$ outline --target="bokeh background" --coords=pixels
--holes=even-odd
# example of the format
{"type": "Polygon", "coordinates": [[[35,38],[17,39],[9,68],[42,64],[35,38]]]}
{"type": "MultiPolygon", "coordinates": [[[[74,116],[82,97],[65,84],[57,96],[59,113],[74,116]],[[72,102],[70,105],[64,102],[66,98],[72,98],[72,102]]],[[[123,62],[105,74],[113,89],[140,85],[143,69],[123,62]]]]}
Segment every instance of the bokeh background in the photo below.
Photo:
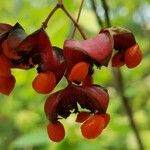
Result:
{"type": "MultiPolygon", "coordinates": [[[[101,136],[94,140],[87,140],[83,138],[80,132],[80,125],[74,122],[75,116],[73,115],[66,120],[63,120],[66,131],[66,137],[62,142],[57,144],[49,141],[46,131],[46,127],[48,122],[45,116],[43,107],[47,95],[45,96],[36,93],[32,88],[32,81],[37,71],[34,69],[28,71],[24,71],[15,69],[12,73],[16,76],[17,84],[10,96],[5,96],[0,93],[0,150],[79,150],[138,150],[138,145],[133,132],[130,126],[127,115],[121,100],[117,92],[114,87],[112,73],[110,67],[104,67],[100,70],[97,70],[94,75],[95,81],[99,84],[108,88],[110,95],[110,102],[108,111],[111,115],[111,121],[109,125],[102,134],[101,136]]],[[[110,10],[111,23],[115,26],[121,26],[129,29],[134,33],[139,44],[143,52],[143,62],[136,68],[131,70],[124,67],[122,69],[125,87],[125,94],[129,99],[129,103],[132,108],[134,118],[146,150],[150,150],[150,71],[150,0],[128,0],[124,1],[120,0],[107,0],[110,10]]],[[[0,0],[0,22],[12,24],[12,25],[18,22],[22,25],[28,34],[33,32],[40,27],[42,23],[56,3],[56,0],[0,0]]],[[[73,25],[70,21],[64,14],[62,11],[58,10],[49,23],[48,27],[46,30],[51,40],[52,44],[62,47],[65,39],[70,37],[73,29],[73,25]]],[[[98,33],[100,29],[94,13],[92,9],[90,0],[85,0],[80,20],[80,23],[88,37],[91,37],[98,33]]],[[[76,18],[81,1],[82,0],[64,0],[65,8],[76,18]]],[[[104,18],[104,12],[100,0],[97,0],[97,11],[103,20],[104,18]]],[[[65,80],[62,80],[55,90],[55,91],[65,86],[66,84],[65,80]]],[[[76,38],[80,39],[81,38],[77,32],[76,38]]]]}

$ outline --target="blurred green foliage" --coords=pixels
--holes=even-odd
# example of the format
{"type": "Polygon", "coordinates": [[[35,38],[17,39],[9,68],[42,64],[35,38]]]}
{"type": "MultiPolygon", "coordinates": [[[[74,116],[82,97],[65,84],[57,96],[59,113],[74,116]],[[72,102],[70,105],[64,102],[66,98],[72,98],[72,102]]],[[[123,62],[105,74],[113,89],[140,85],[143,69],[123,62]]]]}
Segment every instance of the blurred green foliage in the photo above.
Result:
{"type": "MultiPolygon", "coordinates": [[[[123,105],[113,86],[113,80],[110,68],[102,68],[101,70],[97,70],[94,76],[97,83],[107,87],[110,94],[110,102],[108,111],[111,115],[111,121],[108,127],[98,139],[94,140],[85,140],[81,135],[80,130],[80,126],[74,122],[75,116],[73,115],[66,120],[62,120],[65,124],[66,134],[65,140],[59,144],[53,143],[48,139],[46,132],[46,126],[48,122],[45,116],[43,108],[46,96],[40,95],[33,91],[31,84],[36,73],[35,69],[29,71],[13,70],[13,74],[15,74],[17,78],[17,82],[16,87],[10,96],[6,96],[0,95],[0,150],[92,150],[137,150],[138,148],[135,137],[131,128],[130,127],[123,105]]],[[[131,70],[124,67],[122,69],[126,91],[126,95],[130,98],[129,102],[133,110],[133,114],[143,141],[146,150],[150,150],[150,144],[148,139],[150,139],[150,73],[150,12],[150,0],[128,0],[126,1],[118,0],[113,1],[107,0],[110,8],[110,15],[113,26],[120,26],[125,27],[133,31],[142,50],[144,58],[142,63],[136,68],[131,70]]],[[[28,34],[33,32],[40,27],[42,23],[56,3],[56,0],[7,0],[3,1],[0,1],[0,21],[14,25],[17,21],[22,25],[28,34]]],[[[47,29],[46,30],[51,40],[52,44],[62,47],[65,39],[70,37],[73,27],[72,23],[68,19],[62,11],[57,11],[50,21],[47,29]]],[[[86,0],[81,16],[80,23],[88,36],[90,37],[97,33],[100,29],[90,5],[90,0],[86,0]]],[[[76,17],[81,0],[64,0],[65,6],[71,13],[75,17],[76,17]]],[[[100,16],[104,19],[104,12],[101,6],[100,0],[96,0],[100,16]]],[[[65,86],[65,81],[62,81],[56,89],[57,90],[63,86],[65,86]]],[[[78,32],[75,37],[80,38],[78,32]]]]}

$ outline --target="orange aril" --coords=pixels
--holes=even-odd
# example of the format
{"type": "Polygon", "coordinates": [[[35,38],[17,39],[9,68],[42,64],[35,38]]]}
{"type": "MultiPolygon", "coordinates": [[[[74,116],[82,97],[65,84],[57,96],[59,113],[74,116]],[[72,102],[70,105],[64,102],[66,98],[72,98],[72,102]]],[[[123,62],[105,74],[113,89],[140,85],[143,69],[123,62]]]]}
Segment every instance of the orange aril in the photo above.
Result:
{"type": "Polygon", "coordinates": [[[138,45],[139,44],[135,44],[135,45],[129,48],[125,51],[125,63],[128,68],[133,68],[140,64],[140,63],[142,59],[142,53],[138,45]]]}
{"type": "Polygon", "coordinates": [[[103,117],[105,121],[105,126],[104,127],[105,129],[108,124],[110,120],[110,115],[106,113],[107,114],[102,114],[101,116],[103,117]]]}
{"type": "Polygon", "coordinates": [[[82,123],[90,117],[90,112],[79,112],[77,115],[76,122],[81,123],[82,123]]]}
{"type": "Polygon", "coordinates": [[[65,131],[63,125],[58,121],[55,123],[49,123],[47,127],[47,130],[48,136],[50,139],[51,140],[55,142],[60,142],[62,139],[63,141],[63,139],[65,135],[65,131]]]}
{"type": "Polygon", "coordinates": [[[89,67],[89,63],[84,62],[80,62],[76,64],[72,67],[72,68],[68,78],[70,81],[74,81],[79,82],[84,81],[84,80],[86,77],[88,73],[89,67]]]}
{"type": "Polygon", "coordinates": [[[83,136],[88,139],[93,139],[99,136],[104,128],[105,124],[105,121],[103,117],[97,114],[94,115],[84,122],[81,126],[81,131],[83,136]]]}
{"type": "Polygon", "coordinates": [[[32,83],[32,86],[34,90],[41,94],[47,94],[51,92],[54,88],[56,84],[56,78],[54,73],[52,72],[42,72],[44,73],[39,73],[35,78],[32,83]]]}

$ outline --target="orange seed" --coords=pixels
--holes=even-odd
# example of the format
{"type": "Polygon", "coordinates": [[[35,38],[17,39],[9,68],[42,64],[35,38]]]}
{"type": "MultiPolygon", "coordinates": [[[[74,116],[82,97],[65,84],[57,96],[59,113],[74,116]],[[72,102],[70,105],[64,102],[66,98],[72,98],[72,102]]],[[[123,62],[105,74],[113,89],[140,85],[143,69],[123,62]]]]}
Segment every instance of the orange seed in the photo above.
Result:
{"type": "Polygon", "coordinates": [[[75,64],[71,70],[71,71],[68,78],[69,78],[70,81],[75,81],[79,82],[83,81],[86,77],[88,73],[89,68],[89,64],[85,62],[80,62],[76,64],[75,64]]]}
{"type": "Polygon", "coordinates": [[[54,73],[52,72],[42,72],[44,73],[39,73],[35,78],[32,83],[32,86],[34,90],[41,94],[47,94],[51,92],[54,88],[56,84],[56,78],[54,73]]]}
{"type": "Polygon", "coordinates": [[[62,139],[63,141],[63,139],[65,135],[65,131],[63,125],[58,121],[55,123],[49,123],[47,127],[47,132],[50,139],[55,142],[60,142],[62,139]]]}

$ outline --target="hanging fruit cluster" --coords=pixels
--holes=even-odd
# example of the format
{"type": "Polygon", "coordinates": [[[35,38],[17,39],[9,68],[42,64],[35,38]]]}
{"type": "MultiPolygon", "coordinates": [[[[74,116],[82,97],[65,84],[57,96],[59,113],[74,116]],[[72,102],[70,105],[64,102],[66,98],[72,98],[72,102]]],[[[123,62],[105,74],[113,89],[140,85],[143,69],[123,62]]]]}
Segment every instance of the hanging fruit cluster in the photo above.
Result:
{"type": "Polygon", "coordinates": [[[51,45],[51,43],[47,34],[43,28],[41,28],[29,35],[27,35],[21,25],[17,23],[13,26],[1,23],[0,26],[0,93],[7,95],[9,95],[15,86],[15,78],[11,73],[11,69],[15,68],[28,70],[36,67],[37,71],[37,75],[33,81],[32,86],[34,90],[41,94],[50,94],[62,78],[64,75],[68,83],[67,87],[50,95],[47,99],[44,107],[45,113],[49,121],[47,128],[48,135],[51,140],[57,142],[61,141],[65,135],[65,131],[63,126],[59,119],[62,118],[67,118],[72,112],[77,114],[76,122],[82,123],[81,128],[81,132],[86,139],[93,139],[100,135],[102,131],[107,125],[109,123],[110,117],[107,111],[109,100],[109,96],[107,90],[102,86],[94,84],[93,81],[94,65],[100,68],[103,66],[108,66],[109,62],[112,62],[112,67],[120,67],[125,65],[129,68],[134,68],[141,62],[142,56],[141,50],[136,42],[133,34],[128,30],[121,28],[107,28],[103,29],[94,37],[80,41],[72,39],[66,40],[62,49],[51,45]],[[80,111],[78,107],[78,103],[82,109],[86,109],[88,111],[80,111]]]}

